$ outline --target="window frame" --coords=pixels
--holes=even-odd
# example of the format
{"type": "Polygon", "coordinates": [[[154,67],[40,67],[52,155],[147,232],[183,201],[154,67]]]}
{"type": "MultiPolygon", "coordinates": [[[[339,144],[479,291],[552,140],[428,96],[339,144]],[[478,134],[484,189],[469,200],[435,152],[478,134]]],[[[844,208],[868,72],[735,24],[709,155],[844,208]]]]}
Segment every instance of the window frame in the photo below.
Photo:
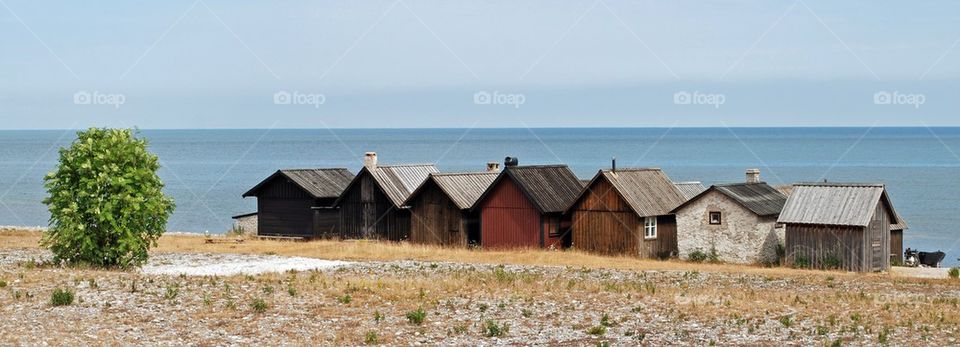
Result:
{"type": "Polygon", "coordinates": [[[710,211],[708,214],[708,221],[709,225],[722,225],[723,220],[722,213],[721,211],[710,211]],[[716,222],[714,222],[714,216],[716,216],[716,222]]]}
{"type": "Polygon", "coordinates": [[[657,239],[658,235],[658,224],[657,217],[644,217],[644,225],[643,223],[644,231],[644,240],[650,240],[657,239]]]}

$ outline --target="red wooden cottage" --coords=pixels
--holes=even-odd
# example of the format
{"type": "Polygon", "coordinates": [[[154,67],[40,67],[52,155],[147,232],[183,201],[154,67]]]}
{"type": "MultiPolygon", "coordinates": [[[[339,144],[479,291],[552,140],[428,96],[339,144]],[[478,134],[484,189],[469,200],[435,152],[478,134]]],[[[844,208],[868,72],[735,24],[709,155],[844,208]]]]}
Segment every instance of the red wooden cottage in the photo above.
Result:
{"type": "Polygon", "coordinates": [[[472,210],[479,212],[481,233],[480,238],[481,245],[486,248],[514,248],[521,247],[558,248],[569,242],[569,219],[563,218],[563,212],[577,197],[583,187],[582,183],[566,165],[519,166],[515,158],[507,158],[504,169],[473,206],[472,210]]]}

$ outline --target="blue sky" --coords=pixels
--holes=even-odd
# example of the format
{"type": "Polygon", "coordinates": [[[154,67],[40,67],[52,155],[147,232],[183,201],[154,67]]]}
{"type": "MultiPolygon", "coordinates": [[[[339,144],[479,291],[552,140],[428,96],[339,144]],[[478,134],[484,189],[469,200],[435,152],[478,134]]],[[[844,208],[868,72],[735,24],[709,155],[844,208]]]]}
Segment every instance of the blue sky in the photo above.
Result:
{"type": "Polygon", "coordinates": [[[873,1],[433,1],[411,0],[359,1],[36,1],[0,0],[0,129],[20,129],[134,125],[144,128],[219,128],[629,126],[959,125],[960,94],[960,3],[948,1],[901,2],[873,1]]]}

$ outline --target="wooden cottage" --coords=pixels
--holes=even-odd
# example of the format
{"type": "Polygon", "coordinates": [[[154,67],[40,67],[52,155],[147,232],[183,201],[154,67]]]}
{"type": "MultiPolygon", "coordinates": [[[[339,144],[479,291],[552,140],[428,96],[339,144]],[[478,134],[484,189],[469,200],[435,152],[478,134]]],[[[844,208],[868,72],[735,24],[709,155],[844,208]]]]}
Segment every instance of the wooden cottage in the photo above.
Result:
{"type": "MultiPolygon", "coordinates": [[[[335,201],[355,176],[345,168],[331,168],[327,169],[305,169],[279,170],[242,195],[244,197],[257,197],[256,229],[257,236],[275,236],[313,238],[335,235],[338,230],[339,219],[338,212],[333,206],[335,201]]],[[[250,219],[249,213],[246,218],[250,219]]]]}
{"type": "Polygon", "coordinates": [[[344,190],[335,204],[340,210],[340,237],[348,239],[378,239],[394,241],[406,240],[409,236],[410,226],[410,211],[404,207],[404,202],[417,187],[426,180],[429,174],[439,172],[433,164],[387,165],[377,165],[376,153],[369,152],[365,154],[364,166],[344,190]]]}
{"type": "Polygon", "coordinates": [[[759,180],[759,170],[749,170],[748,181],[743,183],[714,185],[675,208],[672,212],[676,214],[677,226],[677,243],[679,256],[684,259],[697,252],[708,255],[714,255],[722,262],[749,264],[760,263],[775,263],[780,259],[777,250],[783,243],[783,229],[777,227],[777,219],[787,199],[779,190],[759,180]]]}
{"type": "Polygon", "coordinates": [[[617,169],[615,170],[600,170],[593,178],[568,210],[572,220],[572,246],[578,249],[605,254],[619,254],[652,258],[666,258],[677,252],[676,221],[670,211],[686,200],[681,192],[660,169],[617,169]]]}
{"type": "Polygon", "coordinates": [[[489,171],[487,172],[457,173],[433,173],[410,195],[405,204],[409,206],[411,215],[410,242],[414,243],[453,246],[480,245],[479,219],[476,213],[471,212],[470,208],[498,175],[500,171],[489,171]]]}
{"type": "Polygon", "coordinates": [[[787,261],[796,266],[820,268],[837,268],[852,271],[866,272],[887,270],[890,266],[892,248],[902,249],[902,230],[907,227],[895,210],[883,184],[831,183],[804,183],[795,185],[779,219],[786,226],[786,250],[787,261]],[[893,241],[893,228],[899,228],[898,240],[893,241]],[[894,246],[893,242],[901,243],[894,246]]]}
{"type": "Polygon", "coordinates": [[[504,169],[491,184],[472,207],[473,211],[479,213],[481,226],[481,245],[485,248],[514,248],[518,247],[561,248],[568,239],[569,220],[564,218],[563,212],[579,194],[583,186],[574,173],[565,165],[517,166],[516,159],[508,158],[504,169]]]}

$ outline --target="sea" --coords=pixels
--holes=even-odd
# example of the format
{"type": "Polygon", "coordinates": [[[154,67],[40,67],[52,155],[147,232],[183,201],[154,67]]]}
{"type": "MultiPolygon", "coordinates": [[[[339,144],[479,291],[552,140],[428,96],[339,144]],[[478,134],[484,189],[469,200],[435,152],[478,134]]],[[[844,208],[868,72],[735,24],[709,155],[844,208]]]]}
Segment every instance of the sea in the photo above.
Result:
{"type": "MultiPolygon", "coordinates": [[[[706,185],[744,181],[747,168],[759,168],[763,180],[774,185],[826,180],[834,182],[877,182],[886,184],[896,209],[911,226],[905,233],[905,247],[947,252],[946,264],[957,264],[960,248],[960,127],[788,127],[780,128],[519,128],[409,129],[325,129],[139,130],[139,135],[149,141],[149,150],[158,155],[163,166],[159,173],[165,184],[165,192],[174,198],[177,207],[169,221],[168,231],[224,233],[232,226],[231,216],[256,211],[256,199],[240,197],[243,193],[280,168],[344,167],[356,172],[361,168],[364,151],[377,152],[380,164],[435,163],[443,172],[482,171],[488,161],[502,162],[505,156],[518,157],[520,164],[568,164],[581,179],[589,179],[601,168],[609,168],[614,157],[618,167],[660,167],[675,181],[701,181],[706,185]]],[[[0,225],[21,226],[47,226],[49,215],[44,204],[43,176],[57,166],[58,150],[74,141],[76,130],[0,130],[0,225]]]]}

